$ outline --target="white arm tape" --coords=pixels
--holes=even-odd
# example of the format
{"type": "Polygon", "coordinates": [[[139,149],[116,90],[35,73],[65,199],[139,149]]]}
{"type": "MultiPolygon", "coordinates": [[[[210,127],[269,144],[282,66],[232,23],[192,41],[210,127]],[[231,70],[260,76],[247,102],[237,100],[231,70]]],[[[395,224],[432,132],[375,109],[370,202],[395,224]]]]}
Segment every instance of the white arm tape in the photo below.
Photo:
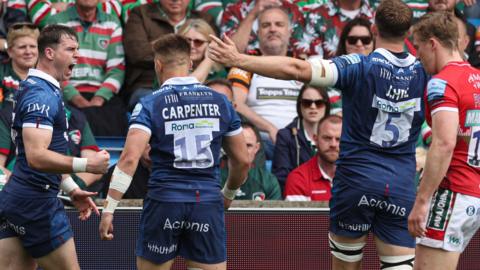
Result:
{"type": "Polygon", "coordinates": [[[80,187],[75,183],[75,182],[72,177],[69,176],[69,177],[61,181],[60,185],[60,189],[62,190],[67,194],[68,194],[75,189],[80,187]]]}
{"type": "Polygon", "coordinates": [[[104,202],[104,208],[102,212],[112,213],[113,214],[119,202],[119,201],[114,199],[110,196],[107,195],[107,197],[104,202]]]}
{"type": "Polygon", "coordinates": [[[109,189],[114,189],[124,194],[127,190],[132,180],[132,176],[129,175],[122,171],[116,166],[112,174],[112,178],[109,189]]]}
{"type": "Polygon", "coordinates": [[[338,76],[337,72],[336,67],[330,60],[326,60],[317,58],[313,58],[308,60],[311,66],[312,72],[311,78],[310,85],[320,87],[324,87],[333,86],[336,82],[338,76]]]}
{"type": "Polygon", "coordinates": [[[227,189],[226,183],[225,185],[221,192],[222,192],[224,197],[230,200],[234,200],[235,197],[239,189],[236,189],[232,190],[228,188],[227,189]]]}
{"type": "Polygon", "coordinates": [[[74,157],[72,162],[72,166],[73,172],[86,172],[87,162],[88,159],[86,158],[80,158],[74,157]]]}

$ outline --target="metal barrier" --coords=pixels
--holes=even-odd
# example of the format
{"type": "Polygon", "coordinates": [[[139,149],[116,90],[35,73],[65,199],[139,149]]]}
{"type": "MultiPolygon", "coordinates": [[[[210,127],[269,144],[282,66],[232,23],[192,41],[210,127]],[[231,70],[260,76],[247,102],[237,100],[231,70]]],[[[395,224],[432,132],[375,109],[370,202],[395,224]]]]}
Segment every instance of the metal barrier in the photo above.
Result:
{"type": "MultiPolygon", "coordinates": [[[[328,208],[297,208],[298,204],[289,207],[285,202],[281,202],[284,208],[276,208],[257,202],[251,202],[249,207],[245,203],[240,208],[238,203],[231,210],[226,213],[228,269],[251,270],[280,270],[284,269],[305,270],[326,270],[331,268],[330,254],[327,241],[328,223],[328,208]]],[[[98,231],[99,217],[93,217],[84,223],[77,219],[77,211],[67,210],[75,234],[75,240],[79,259],[82,270],[135,270],[135,248],[141,211],[140,207],[120,209],[116,211],[114,221],[114,241],[99,241],[98,231]]],[[[458,269],[465,270],[480,270],[480,236],[477,234],[461,258],[458,269]]],[[[370,270],[379,269],[379,264],[373,242],[370,236],[364,255],[363,269],[370,270]]],[[[172,269],[186,269],[183,259],[177,259],[172,269]]]]}

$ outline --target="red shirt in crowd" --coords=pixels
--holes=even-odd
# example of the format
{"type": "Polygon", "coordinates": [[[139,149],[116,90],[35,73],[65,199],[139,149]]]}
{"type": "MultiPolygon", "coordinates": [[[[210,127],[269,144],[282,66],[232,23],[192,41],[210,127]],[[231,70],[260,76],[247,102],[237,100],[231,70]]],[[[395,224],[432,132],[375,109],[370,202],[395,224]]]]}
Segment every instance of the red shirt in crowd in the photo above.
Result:
{"type": "Polygon", "coordinates": [[[316,154],[315,156],[295,169],[288,175],[285,188],[285,199],[288,201],[328,201],[331,197],[331,187],[332,179],[318,166],[318,157],[316,154]]]}

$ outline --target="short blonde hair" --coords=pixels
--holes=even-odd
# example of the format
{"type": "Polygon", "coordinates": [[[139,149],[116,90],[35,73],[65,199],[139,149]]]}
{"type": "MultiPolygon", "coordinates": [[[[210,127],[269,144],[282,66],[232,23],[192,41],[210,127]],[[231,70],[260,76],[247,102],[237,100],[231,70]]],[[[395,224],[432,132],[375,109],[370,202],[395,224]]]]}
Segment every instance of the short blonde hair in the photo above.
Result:
{"type": "Polygon", "coordinates": [[[30,37],[36,40],[38,40],[38,38],[40,34],[38,27],[30,23],[16,23],[9,27],[9,29],[7,35],[7,43],[9,47],[13,47],[15,42],[18,38],[25,37],[30,37]]]}
{"type": "Polygon", "coordinates": [[[216,36],[216,33],[212,26],[204,20],[202,19],[189,19],[184,23],[178,31],[178,35],[184,36],[188,31],[192,29],[198,32],[204,36],[209,43],[211,40],[210,35],[212,35],[216,36]]]}
{"type": "Polygon", "coordinates": [[[423,42],[427,41],[431,38],[435,38],[445,47],[452,50],[454,49],[458,49],[458,42],[459,36],[458,25],[456,21],[456,17],[452,14],[448,12],[444,11],[439,11],[437,12],[432,12],[428,13],[421,17],[417,23],[413,27],[413,34],[417,36],[417,38],[423,42]]]}

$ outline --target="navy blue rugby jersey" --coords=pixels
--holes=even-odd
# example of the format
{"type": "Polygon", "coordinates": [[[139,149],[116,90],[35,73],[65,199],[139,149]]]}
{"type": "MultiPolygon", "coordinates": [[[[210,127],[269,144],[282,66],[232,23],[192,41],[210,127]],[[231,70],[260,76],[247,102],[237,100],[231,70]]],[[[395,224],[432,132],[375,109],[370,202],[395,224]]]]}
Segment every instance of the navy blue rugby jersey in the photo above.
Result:
{"type": "Polygon", "coordinates": [[[429,78],[419,61],[410,54],[406,54],[401,58],[387,50],[379,48],[367,56],[355,54],[342,56],[332,59],[337,68],[335,87],[342,90],[343,114],[343,125],[341,138],[340,153],[336,175],[338,179],[344,179],[349,184],[368,191],[374,191],[413,198],[415,189],[414,183],[415,173],[415,146],[424,118],[424,111],[423,94],[429,78]]]}
{"type": "Polygon", "coordinates": [[[152,172],[148,184],[148,197],[159,201],[180,202],[217,201],[222,199],[220,192],[219,158],[223,137],[236,135],[241,132],[241,125],[240,120],[233,107],[226,97],[201,84],[194,77],[178,77],[167,80],[157,91],[141,99],[132,113],[130,128],[142,129],[151,134],[150,144],[151,148],[150,155],[152,162],[152,172]]]}
{"type": "Polygon", "coordinates": [[[12,138],[16,145],[17,159],[12,175],[4,190],[8,193],[12,193],[18,196],[31,198],[54,197],[58,194],[61,178],[61,174],[46,173],[40,172],[29,167],[26,158],[22,134],[22,131],[25,127],[52,130],[52,139],[48,148],[50,150],[62,154],[67,154],[67,122],[58,81],[49,75],[39,70],[34,69],[30,69],[27,79],[20,83],[20,89],[16,92],[15,97],[12,130],[12,138]]]}

